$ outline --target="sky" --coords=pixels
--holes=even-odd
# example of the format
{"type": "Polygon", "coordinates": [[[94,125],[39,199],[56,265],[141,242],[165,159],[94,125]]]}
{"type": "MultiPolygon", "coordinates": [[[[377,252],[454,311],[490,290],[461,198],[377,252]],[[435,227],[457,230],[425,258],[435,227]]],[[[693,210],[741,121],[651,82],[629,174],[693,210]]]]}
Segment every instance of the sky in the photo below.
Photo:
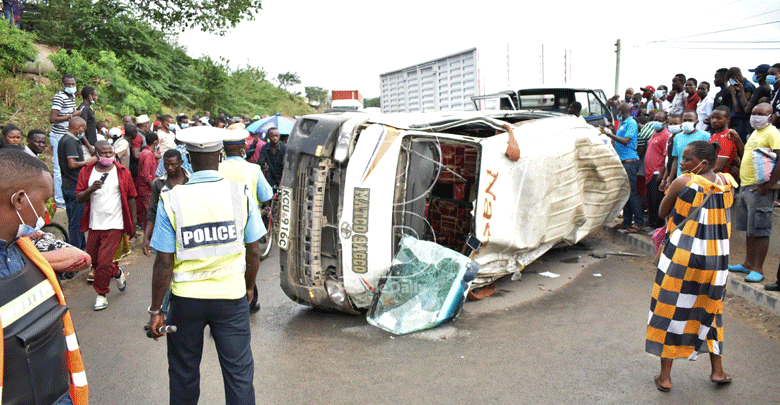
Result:
{"type": "Polygon", "coordinates": [[[651,3],[631,2],[637,6],[619,6],[619,2],[559,0],[546,2],[493,0],[467,1],[396,0],[392,1],[342,0],[264,0],[255,20],[243,22],[223,36],[188,30],[179,35],[178,41],[194,57],[205,55],[229,60],[232,67],[250,65],[263,68],[271,79],[284,72],[296,72],[303,83],[291,89],[304,93],[304,86],[316,86],[331,90],[359,90],[365,98],[379,97],[379,75],[477,47],[482,94],[527,87],[562,86],[601,88],[608,96],[615,93],[615,42],[621,38],[620,95],[626,87],[670,85],[675,73],[711,82],[717,68],[738,66],[748,79],[753,75],[747,71],[762,63],[780,63],[780,3],[764,0],[656,1],[651,3]],[[569,53],[570,74],[567,82],[564,77],[564,53],[569,53]],[[544,83],[542,79],[542,47],[544,51],[544,83]],[[740,41],[727,43],[713,41],[740,41]]]}

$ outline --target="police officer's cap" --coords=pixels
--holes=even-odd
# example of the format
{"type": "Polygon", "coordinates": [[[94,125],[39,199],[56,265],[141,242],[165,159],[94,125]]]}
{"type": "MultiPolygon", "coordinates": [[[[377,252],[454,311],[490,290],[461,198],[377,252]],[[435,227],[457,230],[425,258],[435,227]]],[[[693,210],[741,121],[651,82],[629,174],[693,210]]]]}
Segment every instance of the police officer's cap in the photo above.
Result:
{"type": "Polygon", "coordinates": [[[245,139],[251,135],[245,128],[244,124],[236,123],[229,126],[225,132],[224,145],[245,145],[245,139]]]}
{"type": "Polygon", "coordinates": [[[225,138],[227,130],[219,128],[207,126],[190,127],[177,131],[176,139],[185,144],[186,148],[189,152],[198,152],[202,153],[219,152],[223,147],[223,140],[225,138]]]}

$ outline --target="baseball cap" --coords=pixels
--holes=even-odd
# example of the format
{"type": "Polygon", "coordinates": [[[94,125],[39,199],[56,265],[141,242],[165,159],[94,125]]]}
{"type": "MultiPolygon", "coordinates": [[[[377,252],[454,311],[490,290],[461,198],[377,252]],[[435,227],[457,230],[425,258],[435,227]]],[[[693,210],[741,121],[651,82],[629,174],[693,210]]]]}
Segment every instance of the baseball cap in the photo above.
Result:
{"type": "Polygon", "coordinates": [[[655,93],[656,90],[655,87],[651,86],[646,86],[641,88],[640,89],[640,90],[649,92],[651,93],[655,93]]]}
{"type": "Polygon", "coordinates": [[[766,64],[760,64],[754,69],[749,69],[748,68],[749,72],[753,72],[757,74],[767,74],[769,69],[770,69],[770,65],[766,64]]]}

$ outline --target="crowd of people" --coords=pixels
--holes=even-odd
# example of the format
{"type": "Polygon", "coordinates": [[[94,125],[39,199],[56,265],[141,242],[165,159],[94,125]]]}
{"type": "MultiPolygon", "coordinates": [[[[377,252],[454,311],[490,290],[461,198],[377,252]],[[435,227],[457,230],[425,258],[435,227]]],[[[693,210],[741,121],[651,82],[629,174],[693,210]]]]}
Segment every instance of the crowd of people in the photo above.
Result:
{"type": "MultiPolygon", "coordinates": [[[[106,309],[112,278],[120,292],[127,288],[126,272],[117,264],[129,251],[129,242],[143,233],[143,251],[148,257],[156,250],[153,304],[149,307],[151,337],[161,336],[157,322],[175,322],[182,329],[168,341],[172,388],[184,403],[197,402],[198,391],[191,388],[201,356],[183,358],[181,354],[203,349],[194,344],[203,334],[203,325],[210,324],[226,378],[226,403],[254,404],[252,356],[249,346],[248,310],[255,301],[254,277],[259,265],[259,240],[266,232],[258,210],[265,209],[280,181],[286,147],[277,128],[265,126],[265,132],[250,133],[244,128],[261,116],[231,118],[222,113],[213,119],[207,111],[200,117],[158,115],[153,122],[148,115],[124,116],[122,126],[110,128],[104,121],[98,121],[91,107],[98,102],[98,93],[92,86],[81,87],[81,104],[76,108],[77,85],[73,75],[63,76],[63,89],[53,96],[49,118],[52,128],[48,135],[53,171],[43,162],[48,140],[45,131],[30,129],[24,145],[22,129],[10,122],[3,127],[0,142],[0,169],[6,180],[0,190],[7,198],[0,208],[4,211],[0,239],[0,282],[6,290],[43,298],[30,303],[53,315],[35,319],[21,315],[8,333],[63,328],[66,332],[57,338],[67,340],[67,352],[47,351],[40,356],[52,356],[78,360],[58,362],[50,358],[11,358],[8,367],[16,368],[26,362],[51,363],[53,368],[30,370],[30,375],[45,375],[52,384],[32,384],[7,377],[5,395],[17,399],[46,398],[57,404],[87,403],[87,383],[73,327],[57,278],[89,267],[88,282],[92,282],[96,295],[94,311],[106,309]],[[52,204],[67,210],[69,245],[40,231],[52,204]],[[10,276],[18,273],[33,284],[4,284],[10,276]],[[48,295],[37,292],[41,287],[52,294],[47,302],[48,295]],[[197,322],[193,321],[194,311],[201,311],[197,322]],[[67,369],[57,370],[57,365],[68,365],[67,369]],[[184,198],[188,204],[176,203],[184,198]]],[[[6,353],[20,354],[15,346],[5,348],[6,353]]]]}
{"type": "MultiPolygon", "coordinates": [[[[661,358],[661,372],[655,378],[656,387],[663,392],[671,390],[671,371],[673,358],[695,359],[699,353],[709,353],[712,366],[710,379],[717,384],[731,383],[731,376],[723,371],[721,360],[723,341],[722,309],[729,272],[745,273],[744,282],[761,282],[764,278],[763,266],[768,250],[771,232],[773,208],[778,206],[776,189],[780,174],[780,165],[773,164],[780,151],[780,64],[762,64],[750,70],[753,78],[747,79],[738,67],[717,69],[713,76],[714,91],[708,83],[679,73],[672,78],[670,91],[666,85],[641,87],[636,94],[632,87],[626,90],[622,100],[617,94],[608,101],[615,115],[614,128],[600,127],[601,132],[612,139],[630,182],[630,194],[622,214],[622,221],[613,227],[626,232],[651,232],[659,250],[659,256],[647,330],[646,351],[661,358]],[[729,240],[732,223],[737,230],[746,232],[744,263],[729,265],[729,240]]],[[[765,290],[780,291],[780,283],[764,284],[765,290]]]]}

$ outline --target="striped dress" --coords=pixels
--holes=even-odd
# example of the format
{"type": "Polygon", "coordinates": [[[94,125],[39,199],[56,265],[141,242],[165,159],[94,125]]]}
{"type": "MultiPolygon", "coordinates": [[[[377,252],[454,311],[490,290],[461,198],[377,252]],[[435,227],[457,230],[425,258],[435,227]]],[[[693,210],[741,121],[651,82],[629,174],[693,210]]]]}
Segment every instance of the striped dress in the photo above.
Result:
{"type": "Polygon", "coordinates": [[[667,225],[670,237],[659,261],[653,289],[646,338],[646,350],[649,354],[668,359],[683,358],[695,360],[699,353],[723,354],[723,334],[722,313],[728,275],[729,241],[731,226],[730,208],[733,202],[732,186],[736,183],[730,175],[722,173],[715,184],[695,174],[682,174],[690,179],[680,191],[667,225]],[[700,205],[712,187],[714,190],[710,198],[697,214],[683,225],[683,229],[677,229],[675,225],[681,223],[693,209],[700,205]]]}

